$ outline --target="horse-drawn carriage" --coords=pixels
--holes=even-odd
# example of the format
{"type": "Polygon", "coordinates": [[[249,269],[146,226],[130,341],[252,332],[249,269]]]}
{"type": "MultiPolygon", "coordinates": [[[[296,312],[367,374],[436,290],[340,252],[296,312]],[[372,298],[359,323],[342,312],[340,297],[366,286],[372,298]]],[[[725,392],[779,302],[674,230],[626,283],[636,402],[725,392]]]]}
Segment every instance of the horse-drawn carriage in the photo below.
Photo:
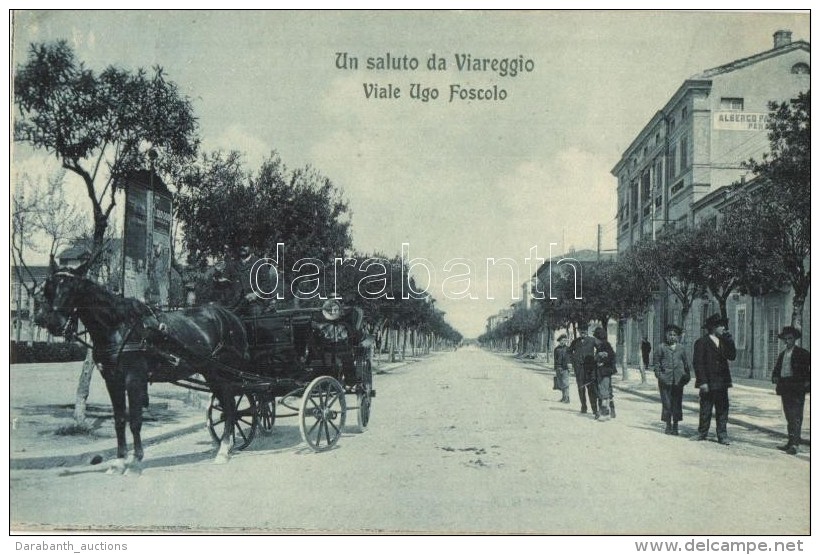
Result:
{"type": "Polygon", "coordinates": [[[362,432],[369,420],[373,388],[370,349],[372,341],[364,331],[361,310],[329,300],[320,308],[287,309],[240,318],[231,311],[215,303],[177,311],[158,312],[135,299],[121,298],[84,277],[85,268],[60,269],[52,264],[52,271],[43,288],[43,297],[36,321],[54,334],[81,341],[77,333],[77,322],[81,320],[92,340],[93,358],[100,368],[112,401],[118,445],[117,458],[126,469],[125,421],[133,435],[134,461],[141,461],[143,454],[140,434],[147,382],[169,382],[213,394],[207,413],[207,428],[220,445],[216,461],[226,461],[232,449],[248,447],[257,432],[270,433],[277,418],[298,417],[302,437],[314,452],[334,447],[345,427],[348,410],[355,412],[356,426],[362,432]],[[348,406],[347,396],[355,397],[355,404],[348,406]]]}
{"type": "MultiPolygon", "coordinates": [[[[302,438],[316,452],[334,446],[346,424],[346,412],[355,412],[355,429],[360,432],[367,428],[374,391],[370,354],[371,340],[364,335],[361,309],[341,306],[337,301],[329,300],[320,308],[290,309],[242,318],[248,338],[250,356],[249,371],[241,372],[231,368],[223,369],[224,374],[241,382],[241,391],[236,395],[235,448],[242,450],[250,444],[257,432],[271,434],[276,418],[298,417],[302,438]],[[349,406],[347,396],[355,397],[355,405],[349,406]]],[[[221,437],[225,421],[224,411],[218,398],[213,394],[207,413],[207,427],[215,441],[221,437]]],[[[190,379],[177,382],[199,390],[201,384],[190,379]]]]}

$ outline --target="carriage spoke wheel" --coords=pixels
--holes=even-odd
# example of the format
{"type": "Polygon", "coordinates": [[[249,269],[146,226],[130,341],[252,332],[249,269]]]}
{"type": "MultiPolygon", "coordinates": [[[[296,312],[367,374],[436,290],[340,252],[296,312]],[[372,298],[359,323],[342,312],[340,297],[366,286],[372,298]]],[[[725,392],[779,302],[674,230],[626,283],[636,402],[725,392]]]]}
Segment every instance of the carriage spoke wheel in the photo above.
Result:
{"type": "Polygon", "coordinates": [[[307,387],[302,397],[300,408],[300,430],[303,440],[315,451],[324,451],[331,448],[337,443],[345,423],[346,408],[345,389],[336,379],[328,376],[323,376],[313,380],[307,387]]]}
{"type": "Polygon", "coordinates": [[[356,421],[355,430],[360,433],[365,431],[369,422],[372,403],[372,390],[373,386],[371,360],[365,360],[363,364],[362,373],[362,383],[356,387],[356,391],[358,410],[356,410],[356,421]]]}
{"type": "Polygon", "coordinates": [[[262,434],[269,435],[273,433],[274,424],[276,415],[275,410],[275,399],[265,399],[257,399],[258,403],[258,411],[259,429],[262,434]]]}
{"type": "MultiPolygon", "coordinates": [[[[253,440],[259,423],[256,398],[251,394],[241,394],[235,396],[236,410],[236,418],[234,424],[234,450],[244,450],[253,440]]],[[[216,396],[212,394],[210,403],[207,413],[207,428],[213,440],[218,443],[222,438],[226,419],[224,409],[216,396]]]]}

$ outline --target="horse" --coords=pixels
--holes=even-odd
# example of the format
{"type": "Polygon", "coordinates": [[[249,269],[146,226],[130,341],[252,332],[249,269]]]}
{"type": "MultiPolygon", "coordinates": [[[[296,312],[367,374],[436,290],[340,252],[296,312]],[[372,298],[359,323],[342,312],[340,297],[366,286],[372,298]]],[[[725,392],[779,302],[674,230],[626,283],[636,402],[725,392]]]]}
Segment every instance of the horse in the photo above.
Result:
{"type": "Polygon", "coordinates": [[[82,322],[90,336],[93,359],[100,369],[112,404],[117,442],[117,457],[109,469],[110,473],[139,473],[144,453],[141,440],[142,412],[146,403],[148,382],[176,382],[200,373],[224,409],[225,425],[214,463],[228,462],[233,445],[236,410],[236,388],[220,369],[226,368],[243,368],[249,360],[247,335],[243,323],[231,311],[215,303],[173,312],[157,312],[137,299],[120,297],[85,277],[90,261],[77,268],[59,268],[51,259],[50,272],[42,287],[40,308],[34,321],[54,335],[62,335],[69,339],[77,339],[77,321],[82,322]],[[127,460],[126,419],[129,424],[133,440],[133,456],[127,460]],[[126,395],[129,413],[126,418],[126,395]]]}

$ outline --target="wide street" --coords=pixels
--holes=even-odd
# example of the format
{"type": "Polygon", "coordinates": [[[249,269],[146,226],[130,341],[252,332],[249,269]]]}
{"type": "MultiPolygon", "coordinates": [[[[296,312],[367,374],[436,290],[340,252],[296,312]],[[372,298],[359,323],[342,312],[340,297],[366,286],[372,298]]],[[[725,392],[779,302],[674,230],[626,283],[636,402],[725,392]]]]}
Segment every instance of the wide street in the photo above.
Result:
{"type": "Polygon", "coordinates": [[[375,376],[376,396],[369,429],[363,434],[344,434],[334,450],[314,454],[302,443],[295,418],[278,420],[272,437],[259,437],[226,465],[212,465],[214,449],[204,428],[148,447],[142,476],[106,476],[104,464],[11,470],[10,517],[13,529],[178,530],[302,532],[528,532],[554,534],[805,534],[809,533],[809,456],[788,457],[772,447],[780,440],[752,429],[729,425],[732,445],[692,441],[697,417],[685,411],[681,437],[664,436],[655,401],[616,390],[617,418],[602,423],[579,413],[575,387],[571,391],[572,404],[560,404],[547,369],[468,347],[455,352],[441,353],[375,376]]]}

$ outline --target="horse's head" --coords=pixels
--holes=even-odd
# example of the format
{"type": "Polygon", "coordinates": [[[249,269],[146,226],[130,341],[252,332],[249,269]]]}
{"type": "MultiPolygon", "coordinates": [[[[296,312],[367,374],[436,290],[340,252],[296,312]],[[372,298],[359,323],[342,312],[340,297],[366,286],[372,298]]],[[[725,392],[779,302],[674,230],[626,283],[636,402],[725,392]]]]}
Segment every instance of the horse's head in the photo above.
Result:
{"type": "Polygon", "coordinates": [[[80,303],[80,292],[84,279],[84,269],[58,268],[52,258],[50,274],[45,281],[39,294],[39,308],[35,316],[35,324],[46,328],[53,336],[69,335],[76,330],[76,310],[80,303]]]}

